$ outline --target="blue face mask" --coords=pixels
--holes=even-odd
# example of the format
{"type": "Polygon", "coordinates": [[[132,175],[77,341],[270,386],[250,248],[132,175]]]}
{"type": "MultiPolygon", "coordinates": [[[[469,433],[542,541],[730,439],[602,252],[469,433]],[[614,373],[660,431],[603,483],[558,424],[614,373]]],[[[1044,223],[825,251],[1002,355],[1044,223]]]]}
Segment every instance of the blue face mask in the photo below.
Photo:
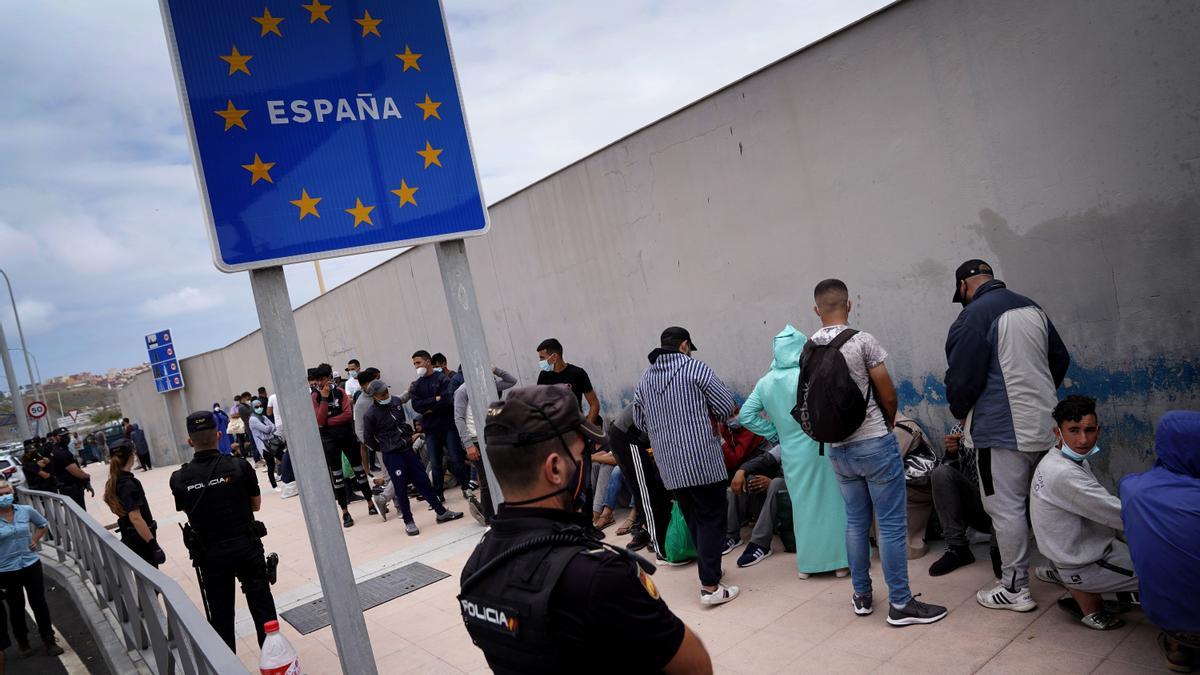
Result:
{"type": "Polygon", "coordinates": [[[1098,445],[1094,446],[1086,453],[1081,455],[1073,450],[1064,442],[1060,450],[1064,456],[1076,462],[1080,462],[1100,452],[1100,448],[1098,445]]]}
{"type": "Polygon", "coordinates": [[[0,508],[9,508],[13,506],[14,502],[14,494],[0,495],[0,508]]]}
{"type": "Polygon", "coordinates": [[[551,364],[546,360],[539,360],[539,366],[540,370],[544,372],[549,372],[553,370],[551,364]]]}
{"type": "Polygon", "coordinates": [[[435,372],[440,373],[444,372],[444,368],[440,367],[435,367],[434,370],[435,372]]]}

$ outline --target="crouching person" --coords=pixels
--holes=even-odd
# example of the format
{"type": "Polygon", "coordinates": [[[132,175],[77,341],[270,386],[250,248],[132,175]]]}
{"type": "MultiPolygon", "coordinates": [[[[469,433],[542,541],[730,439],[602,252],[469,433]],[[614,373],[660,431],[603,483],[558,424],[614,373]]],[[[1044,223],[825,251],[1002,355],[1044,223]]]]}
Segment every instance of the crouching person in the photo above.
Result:
{"type": "Polygon", "coordinates": [[[1062,400],[1054,409],[1055,433],[1061,443],[1039,462],[1032,479],[1030,506],[1032,525],[1040,549],[1055,565],[1057,572],[1038,570],[1039,579],[1062,582],[1082,611],[1082,623],[1093,630],[1110,630],[1123,626],[1124,622],[1104,611],[1101,593],[1137,592],[1138,583],[1128,546],[1115,536],[1122,528],[1121,503],[1096,480],[1088,459],[1100,451],[1097,442],[1100,432],[1094,399],[1075,395],[1062,400]]]}
{"type": "Polygon", "coordinates": [[[782,448],[776,445],[765,451],[760,450],[740,466],[733,475],[727,495],[728,502],[727,537],[723,553],[728,553],[741,543],[741,528],[743,523],[752,518],[756,518],[749,542],[737,561],[737,567],[749,567],[762,561],[772,553],[771,546],[777,518],[777,493],[786,489],[780,457],[782,448]]]}

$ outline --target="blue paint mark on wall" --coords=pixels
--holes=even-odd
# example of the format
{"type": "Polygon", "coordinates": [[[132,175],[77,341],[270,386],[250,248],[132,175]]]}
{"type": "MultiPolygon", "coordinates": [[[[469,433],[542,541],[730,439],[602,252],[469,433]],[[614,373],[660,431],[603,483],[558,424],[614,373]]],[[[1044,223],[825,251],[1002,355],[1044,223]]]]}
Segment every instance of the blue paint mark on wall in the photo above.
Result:
{"type": "Polygon", "coordinates": [[[1169,401],[1181,400],[1194,401],[1200,384],[1200,362],[1177,359],[1156,358],[1116,370],[1102,367],[1091,367],[1072,363],[1060,394],[1083,394],[1094,397],[1102,404],[1112,399],[1124,399],[1151,396],[1161,397],[1169,401]]]}

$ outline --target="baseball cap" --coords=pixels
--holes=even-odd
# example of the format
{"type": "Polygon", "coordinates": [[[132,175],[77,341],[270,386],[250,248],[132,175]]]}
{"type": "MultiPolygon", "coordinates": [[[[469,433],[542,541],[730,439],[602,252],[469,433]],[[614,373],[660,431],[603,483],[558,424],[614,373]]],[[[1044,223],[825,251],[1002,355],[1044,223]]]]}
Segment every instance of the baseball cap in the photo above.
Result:
{"type": "Polygon", "coordinates": [[[64,427],[60,427],[55,429],[48,435],[53,436],[60,436],[69,435],[69,430],[64,427]]]}
{"type": "Polygon", "coordinates": [[[961,264],[957,269],[955,273],[955,291],[952,302],[956,303],[960,303],[962,299],[958,289],[959,282],[974,276],[981,274],[994,275],[992,267],[986,262],[980,259],[971,259],[961,264]]]}
{"type": "Polygon", "coordinates": [[[388,388],[388,385],[380,379],[375,379],[368,383],[363,390],[366,395],[373,397],[381,393],[388,388]]]}
{"type": "Polygon", "coordinates": [[[186,420],[186,427],[189,434],[195,432],[216,429],[217,425],[216,420],[212,412],[208,411],[197,411],[190,414],[186,420]]]}
{"type": "Polygon", "coordinates": [[[660,345],[664,347],[677,348],[685,340],[689,342],[693,351],[697,351],[698,349],[688,330],[684,328],[676,326],[666,328],[661,334],[660,339],[660,345]]]}
{"type": "Polygon", "coordinates": [[[128,455],[132,453],[134,449],[132,443],[126,439],[120,439],[108,445],[110,454],[121,455],[128,455]]]}
{"type": "Polygon", "coordinates": [[[577,431],[592,439],[602,441],[606,437],[604,431],[584,420],[577,400],[567,385],[534,385],[511,389],[504,400],[493,402],[489,407],[483,436],[488,446],[517,447],[533,445],[571,431],[577,431]]]}

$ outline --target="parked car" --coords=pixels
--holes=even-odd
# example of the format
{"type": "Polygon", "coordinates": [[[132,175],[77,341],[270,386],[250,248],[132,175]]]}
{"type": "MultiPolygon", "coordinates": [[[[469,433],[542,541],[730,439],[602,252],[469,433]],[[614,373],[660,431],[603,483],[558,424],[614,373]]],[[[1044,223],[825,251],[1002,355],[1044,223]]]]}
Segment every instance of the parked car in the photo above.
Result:
{"type": "Polygon", "coordinates": [[[0,475],[6,480],[15,488],[21,485],[25,482],[25,476],[21,466],[19,457],[11,455],[0,456],[0,475]]]}

